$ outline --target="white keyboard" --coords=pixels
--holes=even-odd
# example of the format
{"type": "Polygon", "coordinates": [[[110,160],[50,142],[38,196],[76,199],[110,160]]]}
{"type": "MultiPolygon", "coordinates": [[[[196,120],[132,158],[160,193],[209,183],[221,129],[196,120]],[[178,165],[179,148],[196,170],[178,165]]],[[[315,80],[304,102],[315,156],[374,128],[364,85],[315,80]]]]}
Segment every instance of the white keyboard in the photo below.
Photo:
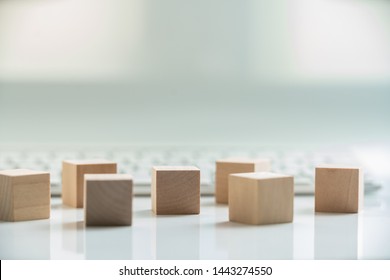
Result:
{"type": "MultiPolygon", "coordinates": [[[[201,170],[201,195],[212,195],[214,190],[215,160],[233,157],[266,158],[271,160],[271,171],[294,175],[295,194],[314,194],[314,169],[317,164],[338,164],[361,165],[347,150],[320,151],[308,151],[274,149],[258,147],[197,146],[186,147],[182,146],[78,146],[61,146],[49,145],[37,147],[0,147],[0,170],[23,168],[42,171],[50,171],[51,177],[52,195],[61,195],[61,172],[63,160],[82,159],[105,159],[114,161],[118,163],[118,172],[131,174],[134,179],[134,195],[150,195],[151,169],[153,165],[195,165],[201,170]]],[[[381,184],[365,172],[365,192],[375,191],[380,188],[381,184]]]]}

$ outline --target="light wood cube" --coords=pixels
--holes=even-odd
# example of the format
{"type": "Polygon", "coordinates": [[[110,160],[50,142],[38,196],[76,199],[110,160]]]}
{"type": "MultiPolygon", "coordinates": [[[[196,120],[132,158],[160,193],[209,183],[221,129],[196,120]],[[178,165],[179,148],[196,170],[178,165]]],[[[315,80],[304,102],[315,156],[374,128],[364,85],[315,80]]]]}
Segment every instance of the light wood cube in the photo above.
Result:
{"type": "Polygon", "coordinates": [[[198,168],[190,166],[155,166],[152,170],[152,189],[151,193],[152,201],[152,209],[155,214],[160,215],[185,214],[199,214],[200,210],[200,171],[198,168]]]}
{"type": "Polygon", "coordinates": [[[50,216],[50,174],[47,172],[40,172],[24,169],[12,170],[0,171],[0,220],[11,221],[23,221],[41,219],[48,219],[50,216]]]}
{"type": "Polygon", "coordinates": [[[270,160],[266,159],[246,159],[235,158],[231,159],[220,160],[216,161],[215,187],[215,195],[217,203],[227,204],[229,195],[228,180],[229,175],[235,173],[245,173],[254,172],[269,171],[271,166],[270,160]]]}
{"type": "Polygon", "coordinates": [[[85,174],[113,174],[117,172],[117,164],[113,162],[105,160],[69,160],[63,161],[62,168],[62,198],[63,204],[73,207],[82,208],[84,199],[83,197],[84,177],[85,174]]]}
{"type": "Polygon", "coordinates": [[[362,208],[363,204],[364,191],[363,172],[360,168],[354,167],[349,167],[325,165],[316,167],[315,174],[315,212],[322,212],[353,213],[357,213],[362,208]]]}
{"type": "Polygon", "coordinates": [[[294,182],[293,176],[267,172],[258,172],[256,173],[251,173],[231,174],[229,177],[229,220],[235,222],[257,225],[265,224],[284,223],[292,222],[293,218],[294,182]]]}
{"type": "Polygon", "coordinates": [[[124,226],[132,224],[132,211],[133,183],[131,175],[121,174],[86,174],[84,177],[85,181],[84,194],[84,202],[85,224],[88,226],[124,226]]]}

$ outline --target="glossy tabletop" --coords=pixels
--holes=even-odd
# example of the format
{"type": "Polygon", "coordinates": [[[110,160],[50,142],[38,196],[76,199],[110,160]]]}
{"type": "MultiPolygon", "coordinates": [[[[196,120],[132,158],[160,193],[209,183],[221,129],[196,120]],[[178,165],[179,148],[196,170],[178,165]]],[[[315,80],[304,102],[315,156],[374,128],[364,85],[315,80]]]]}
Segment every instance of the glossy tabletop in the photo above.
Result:
{"type": "Polygon", "coordinates": [[[151,211],[150,197],[135,197],[133,208],[133,225],[129,227],[85,227],[83,220],[83,209],[74,209],[62,205],[60,198],[52,198],[51,218],[47,220],[20,222],[0,222],[0,259],[136,259],[140,260],[151,259],[390,259],[390,190],[386,185],[382,190],[365,196],[364,210],[358,214],[336,214],[314,213],[314,196],[296,196],[294,203],[294,223],[256,226],[228,222],[228,206],[215,204],[214,197],[201,197],[201,215],[165,216],[155,216],[151,211]]]}

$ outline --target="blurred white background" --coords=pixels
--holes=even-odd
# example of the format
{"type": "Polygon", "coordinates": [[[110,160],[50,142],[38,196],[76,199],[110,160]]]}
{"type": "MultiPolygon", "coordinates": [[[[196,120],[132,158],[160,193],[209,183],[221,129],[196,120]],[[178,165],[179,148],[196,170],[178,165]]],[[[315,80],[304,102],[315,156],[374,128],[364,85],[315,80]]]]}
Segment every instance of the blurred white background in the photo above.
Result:
{"type": "Polygon", "coordinates": [[[337,143],[388,142],[390,138],[388,126],[390,118],[390,2],[383,0],[289,0],[266,1],[220,0],[169,0],[163,1],[141,0],[0,0],[0,142],[219,142],[290,143],[313,142],[337,143]]]}

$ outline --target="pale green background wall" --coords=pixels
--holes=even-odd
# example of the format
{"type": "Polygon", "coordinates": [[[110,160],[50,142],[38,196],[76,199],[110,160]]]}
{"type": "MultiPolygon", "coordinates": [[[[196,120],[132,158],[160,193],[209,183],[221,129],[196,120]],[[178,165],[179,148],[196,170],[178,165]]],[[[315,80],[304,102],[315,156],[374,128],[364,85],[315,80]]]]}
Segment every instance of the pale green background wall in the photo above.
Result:
{"type": "Polygon", "coordinates": [[[2,0],[0,4],[0,142],[179,142],[290,143],[313,142],[338,143],[389,142],[390,138],[390,96],[390,1],[379,1],[278,0],[274,1],[240,0],[168,0],[164,1],[142,0],[95,0],[21,1],[2,0]]]}

